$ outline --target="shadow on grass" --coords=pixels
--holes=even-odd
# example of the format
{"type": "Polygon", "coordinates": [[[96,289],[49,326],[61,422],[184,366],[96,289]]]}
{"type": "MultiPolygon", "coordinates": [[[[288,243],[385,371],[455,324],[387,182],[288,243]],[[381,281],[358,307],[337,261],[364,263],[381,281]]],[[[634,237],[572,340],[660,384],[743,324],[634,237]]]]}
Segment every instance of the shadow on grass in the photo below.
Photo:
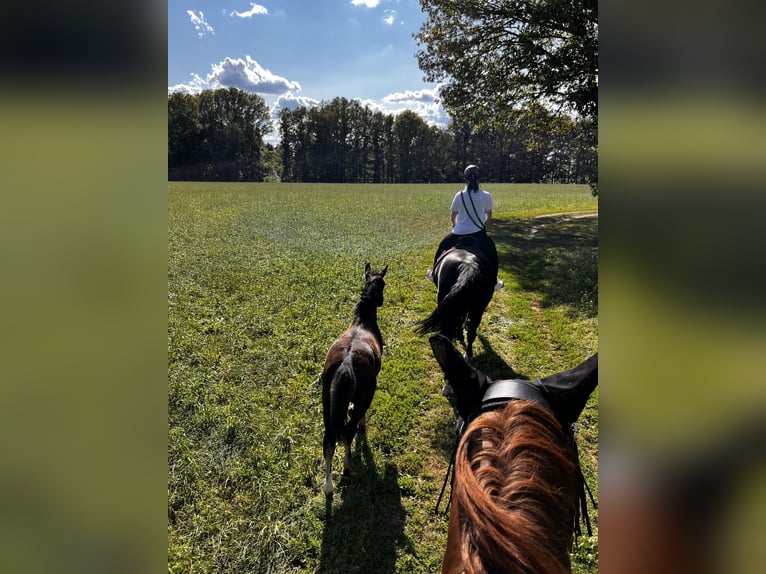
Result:
{"type": "MultiPolygon", "coordinates": [[[[475,347],[476,353],[470,362],[473,366],[494,380],[505,379],[528,379],[523,373],[518,373],[495,352],[486,337],[478,334],[477,339],[482,345],[475,347]]],[[[437,421],[433,431],[432,448],[439,453],[445,460],[445,472],[454,452],[456,444],[456,417],[453,410],[453,416],[448,419],[437,421]]],[[[452,400],[445,397],[444,402],[449,401],[454,408],[452,400]]],[[[448,488],[445,497],[449,494],[448,488]]]]}
{"type": "Polygon", "coordinates": [[[489,377],[494,380],[505,379],[528,379],[525,375],[516,371],[498,354],[495,351],[485,336],[478,334],[477,338],[481,344],[481,347],[472,359],[471,364],[477,369],[489,377]]]}
{"type": "Polygon", "coordinates": [[[377,469],[373,455],[364,433],[359,433],[355,442],[355,451],[353,459],[353,477],[344,478],[340,489],[336,490],[335,499],[340,496],[340,504],[327,502],[325,525],[322,543],[320,573],[392,574],[396,572],[397,549],[401,546],[409,547],[410,543],[404,534],[405,520],[405,511],[402,505],[398,481],[398,469],[394,464],[386,463],[381,474],[377,469]]]}
{"type": "Polygon", "coordinates": [[[518,281],[522,289],[540,292],[542,306],[569,305],[591,316],[597,316],[598,298],[598,217],[573,218],[566,216],[551,216],[529,219],[494,220],[490,233],[498,248],[500,269],[513,275],[518,281]]]}

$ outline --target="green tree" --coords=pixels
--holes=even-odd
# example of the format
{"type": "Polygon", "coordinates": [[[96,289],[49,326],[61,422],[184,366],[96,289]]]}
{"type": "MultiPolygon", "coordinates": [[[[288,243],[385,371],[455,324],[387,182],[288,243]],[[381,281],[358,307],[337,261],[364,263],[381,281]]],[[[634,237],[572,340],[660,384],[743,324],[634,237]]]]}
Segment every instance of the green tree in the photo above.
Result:
{"type": "Polygon", "coordinates": [[[532,102],[565,105],[585,119],[597,115],[598,35],[597,0],[418,0],[427,17],[415,37],[421,49],[416,54],[419,66],[429,81],[445,81],[441,94],[445,107],[456,117],[480,120],[490,117],[497,117],[532,102]]]}
{"type": "Polygon", "coordinates": [[[265,101],[259,96],[232,87],[227,89],[206,90],[196,96],[200,112],[200,125],[201,149],[200,158],[202,179],[233,181],[260,181],[263,176],[263,168],[261,164],[262,137],[271,131],[270,114],[265,101]]]}
{"type": "Polygon", "coordinates": [[[411,110],[405,110],[395,118],[393,126],[395,140],[398,172],[397,181],[403,183],[419,183],[429,181],[429,148],[431,141],[431,134],[428,126],[422,118],[411,110]]]}
{"type": "Polygon", "coordinates": [[[194,179],[196,173],[201,152],[201,126],[199,105],[197,99],[193,96],[180,93],[174,93],[168,97],[168,179],[194,179]]]}

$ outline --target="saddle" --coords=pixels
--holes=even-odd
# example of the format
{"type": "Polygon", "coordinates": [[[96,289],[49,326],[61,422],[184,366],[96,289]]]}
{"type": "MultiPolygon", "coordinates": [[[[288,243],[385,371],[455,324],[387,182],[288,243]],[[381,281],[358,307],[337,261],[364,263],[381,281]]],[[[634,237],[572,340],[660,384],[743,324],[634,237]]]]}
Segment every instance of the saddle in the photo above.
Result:
{"type": "Polygon", "coordinates": [[[482,260],[483,263],[490,263],[485,253],[482,249],[479,240],[475,237],[468,235],[460,237],[455,245],[442,252],[437,259],[434,269],[439,266],[446,255],[455,250],[460,249],[467,251],[482,260]]]}

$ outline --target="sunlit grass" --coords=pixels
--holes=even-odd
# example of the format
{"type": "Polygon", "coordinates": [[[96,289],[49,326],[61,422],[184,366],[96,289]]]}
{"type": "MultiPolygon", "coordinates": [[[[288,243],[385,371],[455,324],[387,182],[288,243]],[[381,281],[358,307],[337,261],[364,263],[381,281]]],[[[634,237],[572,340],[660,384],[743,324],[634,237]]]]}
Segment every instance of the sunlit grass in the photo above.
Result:
{"type": "MultiPolygon", "coordinates": [[[[394,185],[222,184],[169,184],[169,379],[168,563],[170,572],[433,572],[439,569],[446,540],[446,516],[433,513],[447,464],[454,419],[440,391],[443,379],[425,338],[414,335],[414,323],[428,314],[435,303],[435,290],[423,275],[439,239],[448,231],[448,207],[457,186],[394,185]],[[328,510],[321,489],[321,402],[317,379],[327,348],[350,322],[352,308],[362,290],[364,261],[378,267],[389,264],[384,305],[378,313],[385,344],[379,388],[368,416],[367,439],[356,446],[353,478],[342,487],[328,510]]],[[[495,295],[483,320],[475,352],[478,366],[496,378],[509,368],[526,377],[537,377],[571,367],[597,350],[597,306],[595,268],[597,219],[550,218],[531,243],[526,239],[542,213],[597,212],[597,201],[585,186],[486,185],[495,198],[497,225],[489,230],[496,236],[506,288],[495,295]]],[[[595,495],[598,433],[595,395],[580,421],[583,465],[595,495]]],[[[596,572],[597,540],[581,543],[574,556],[578,572],[596,572]]]]}

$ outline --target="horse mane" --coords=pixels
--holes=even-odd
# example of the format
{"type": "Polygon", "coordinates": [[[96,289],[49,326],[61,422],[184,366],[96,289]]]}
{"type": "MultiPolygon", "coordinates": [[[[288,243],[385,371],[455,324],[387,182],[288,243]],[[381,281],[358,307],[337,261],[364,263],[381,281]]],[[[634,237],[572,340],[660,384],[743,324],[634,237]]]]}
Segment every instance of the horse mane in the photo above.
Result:
{"type": "Polygon", "coordinates": [[[530,402],[515,400],[508,403],[503,409],[482,414],[469,427],[460,443],[455,459],[454,503],[460,519],[460,553],[467,574],[514,573],[569,573],[571,568],[569,554],[572,544],[581,475],[577,461],[576,446],[571,436],[547,409],[530,402]]]}
{"type": "Polygon", "coordinates": [[[377,323],[377,307],[383,304],[381,298],[384,285],[383,280],[379,272],[373,274],[371,279],[367,281],[358,301],[355,305],[353,311],[352,326],[359,326],[371,332],[377,339],[381,350],[383,345],[382,335],[377,323]]]}

